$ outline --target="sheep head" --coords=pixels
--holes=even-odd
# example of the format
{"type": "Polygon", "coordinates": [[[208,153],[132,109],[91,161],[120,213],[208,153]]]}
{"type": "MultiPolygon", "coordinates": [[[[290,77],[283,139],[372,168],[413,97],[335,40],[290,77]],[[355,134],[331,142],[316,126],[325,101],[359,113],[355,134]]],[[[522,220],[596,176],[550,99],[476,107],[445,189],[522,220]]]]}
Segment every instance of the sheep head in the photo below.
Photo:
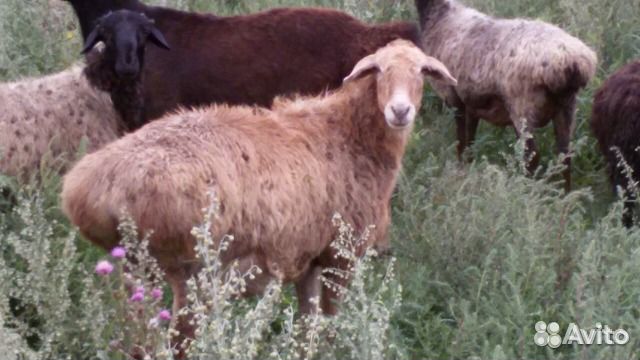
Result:
{"type": "Polygon", "coordinates": [[[151,19],[147,18],[144,14],[126,10],[118,10],[107,14],[100,18],[86,40],[82,53],[85,54],[95,47],[98,42],[103,42],[105,46],[103,58],[118,77],[135,78],[139,76],[144,62],[144,53],[147,40],[157,46],[169,50],[169,46],[163,35],[151,19]]]}
{"type": "Polygon", "coordinates": [[[359,61],[350,75],[344,79],[345,83],[370,75],[376,77],[378,104],[380,110],[384,115],[387,125],[393,129],[406,129],[412,124],[421,105],[424,83],[424,76],[429,76],[436,81],[440,81],[453,86],[457,85],[457,80],[451,76],[445,65],[436,59],[425,55],[420,49],[410,42],[405,40],[395,40],[373,54],[366,57],[359,61]]]}

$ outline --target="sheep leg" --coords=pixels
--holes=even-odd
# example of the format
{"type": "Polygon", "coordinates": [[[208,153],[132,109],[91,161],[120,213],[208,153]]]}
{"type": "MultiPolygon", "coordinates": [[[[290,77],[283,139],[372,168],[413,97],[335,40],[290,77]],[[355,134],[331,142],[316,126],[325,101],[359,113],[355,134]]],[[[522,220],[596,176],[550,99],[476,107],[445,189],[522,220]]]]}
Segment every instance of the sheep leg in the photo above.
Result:
{"type": "Polygon", "coordinates": [[[631,195],[629,195],[628,200],[627,198],[624,202],[624,210],[622,218],[622,222],[623,224],[626,228],[630,228],[632,227],[634,222],[633,217],[634,210],[635,204],[635,198],[631,195]]]}
{"type": "Polygon", "coordinates": [[[188,344],[185,341],[185,340],[194,338],[194,327],[189,324],[190,317],[186,315],[179,315],[180,310],[188,305],[187,298],[187,294],[188,290],[186,284],[186,279],[178,276],[167,277],[167,279],[172,289],[173,297],[172,313],[173,317],[173,327],[179,333],[172,338],[172,346],[179,350],[177,357],[179,359],[187,358],[185,351],[188,344]]]}
{"type": "Polygon", "coordinates": [[[314,266],[312,265],[302,277],[295,284],[298,300],[300,313],[305,314],[310,314],[316,312],[317,307],[311,302],[311,299],[320,297],[322,289],[322,283],[320,278],[322,270],[321,266],[314,266]]]}
{"type": "Polygon", "coordinates": [[[462,104],[456,107],[455,117],[456,121],[456,127],[458,142],[457,151],[458,155],[458,159],[461,163],[465,159],[470,162],[472,159],[471,155],[465,157],[465,152],[474,142],[479,122],[479,118],[470,113],[462,104]]]}
{"type": "Polygon", "coordinates": [[[567,100],[562,109],[556,117],[554,123],[554,128],[556,144],[556,151],[559,157],[563,157],[563,163],[566,167],[563,171],[563,175],[565,182],[565,191],[568,192],[571,190],[571,159],[569,155],[571,135],[572,135],[575,115],[576,99],[575,95],[567,100]]]}
{"type": "Polygon", "coordinates": [[[457,149],[458,160],[463,163],[463,154],[466,149],[467,145],[467,135],[466,112],[464,107],[457,107],[455,113],[456,126],[457,140],[458,140],[457,149]]]}
{"type": "MultiPolygon", "coordinates": [[[[466,148],[472,146],[475,140],[476,135],[479,122],[479,117],[475,116],[469,112],[466,112],[466,148]]],[[[474,160],[470,155],[468,158],[469,161],[474,160]]]]}

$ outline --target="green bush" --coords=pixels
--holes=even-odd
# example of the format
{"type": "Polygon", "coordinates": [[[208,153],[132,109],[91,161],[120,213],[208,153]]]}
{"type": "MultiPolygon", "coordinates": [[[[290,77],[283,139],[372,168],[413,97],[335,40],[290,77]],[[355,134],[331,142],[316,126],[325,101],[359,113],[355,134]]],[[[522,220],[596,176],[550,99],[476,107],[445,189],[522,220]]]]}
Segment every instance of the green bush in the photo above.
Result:
{"type": "MultiPolygon", "coordinates": [[[[622,65],[640,56],[640,4],[635,0],[517,0],[509,2],[490,0],[467,0],[484,11],[501,16],[525,16],[555,23],[582,39],[599,52],[600,63],[596,79],[580,94],[574,143],[574,175],[576,190],[565,196],[558,181],[551,127],[536,132],[545,165],[534,178],[523,176],[519,160],[521,149],[511,129],[499,129],[482,122],[473,151],[476,162],[462,166],[455,161],[455,136],[453,115],[431,91],[426,91],[421,115],[406,155],[404,170],[392,203],[393,225],[390,234],[397,261],[387,262],[361,258],[352,270],[353,284],[346,292],[341,314],[332,319],[315,316],[301,318],[295,309],[295,300],[289,288],[275,283],[264,298],[230,301],[232,292],[205,292],[225,271],[203,272],[194,284],[193,299],[217,299],[220,306],[185,309],[199,316],[200,332],[194,343],[195,358],[351,359],[398,358],[510,359],[515,358],[581,359],[638,358],[640,328],[635,304],[640,296],[638,248],[640,230],[626,230],[620,223],[622,203],[610,193],[602,160],[588,127],[592,95],[605,78],[622,65]],[[554,350],[534,345],[534,323],[556,321],[565,330],[570,322],[588,329],[599,323],[627,330],[632,337],[626,346],[564,346],[554,350]]],[[[39,186],[21,185],[2,176],[0,184],[11,190],[0,201],[0,352],[16,359],[123,359],[138,340],[125,344],[123,339],[139,339],[135,333],[154,337],[146,351],[155,357],[171,357],[166,326],[154,332],[143,331],[157,309],[138,324],[122,322],[127,296],[117,295],[127,279],[114,276],[109,283],[94,274],[94,265],[105,255],[78,236],[57,207],[60,178],[44,170],[39,186]]],[[[0,0],[0,78],[5,81],[62,70],[79,59],[80,41],[76,22],[66,3],[59,0],[0,0]]],[[[278,6],[325,6],[343,9],[368,22],[415,18],[412,0],[156,0],[151,3],[225,15],[240,14],[278,6]]],[[[206,225],[198,234],[200,241],[208,241],[206,225]]],[[[167,306],[169,298],[148,306],[167,306]]],[[[138,272],[137,281],[148,281],[138,272]]]]}
{"type": "Polygon", "coordinates": [[[436,165],[403,178],[395,201],[393,234],[400,265],[398,271],[405,288],[403,315],[396,323],[403,333],[412,354],[429,358],[544,358],[577,358],[586,354],[586,358],[631,358],[639,343],[637,338],[625,347],[576,347],[550,351],[533,344],[534,325],[538,320],[559,322],[564,330],[571,321],[590,328],[598,322],[624,328],[631,334],[637,332],[636,311],[631,305],[640,294],[640,284],[634,275],[638,260],[636,255],[640,232],[626,230],[620,225],[621,205],[617,202],[606,216],[592,225],[586,208],[593,202],[589,190],[580,190],[564,196],[558,185],[545,176],[541,179],[524,178],[517,166],[499,167],[481,160],[462,170],[458,164],[446,163],[443,168],[436,165]]]}
{"type": "MultiPolygon", "coordinates": [[[[0,248],[0,348],[17,359],[130,359],[132,355],[147,359],[173,359],[175,347],[171,342],[173,331],[167,327],[167,316],[175,316],[166,310],[159,280],[162,274],[153,258],[149,254],[147,237],[140,238],[132,221],[125,217],[120,226],[122,253],[95,263],[95,257],[84,262],[76,246],[76,232],[48,217],[45,198],[41,192],[28,193],[22,190],[17,193],[14,208],[2,218],[0,248]]],[[[352,285],[341,289],[345,300],[342,313],[332,319],[318,314],[298,318],[288,296],[282,293],[282,284],[272,283],[261,300],[238,299],[245,290],[246,281],[257,268],[244,275],[221,264],[219,259],[232,237],[216,240],[211,237],[210,222],[217,208],[215,203],[206,213],[204,225],[193,229],[198,243],[196,250],[204,269],[191,283],[189,297],[191,305],[180,312],[192,315],[196,326],[196,338],[189,344],[190,359],[206,360],[221,359],[305,359],[309,358],[338,359],[382,359],[384,354],[395,354],[398,350],[387,337],[391,314],[398,308],[400,287],[395,281],[392,262],[384,269],[376,269],[371,253],[359,259],[353,253],[353,244],[359,240],[345,223],[337,222],[341,235],[336,246],[352,265],[348,273],[353,279],[352,285]],[[335,344],[349,352],[346,357],[332,350],[335,344]]]]}

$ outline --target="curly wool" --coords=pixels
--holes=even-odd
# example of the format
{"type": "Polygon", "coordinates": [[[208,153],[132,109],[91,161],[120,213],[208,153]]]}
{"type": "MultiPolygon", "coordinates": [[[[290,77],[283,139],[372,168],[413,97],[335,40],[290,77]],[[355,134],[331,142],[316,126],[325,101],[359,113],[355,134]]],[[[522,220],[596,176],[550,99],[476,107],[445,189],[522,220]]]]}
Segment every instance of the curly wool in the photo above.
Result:
{"type": "Polygon", "coordinates": [[[91,152],[116,139],[123,133],[121,123],[108,94],[92,87],[83,74],[83,66],[75,65],[65,71],[40,78],[31,78],[0,85],[0,102],[2,109],[0,116],[0,172],[25,179],[30,179],[44,165],[51,165],[55,162],[65,163],[74,158],[84,138],[87,143],[87,151],[91,152]]]}

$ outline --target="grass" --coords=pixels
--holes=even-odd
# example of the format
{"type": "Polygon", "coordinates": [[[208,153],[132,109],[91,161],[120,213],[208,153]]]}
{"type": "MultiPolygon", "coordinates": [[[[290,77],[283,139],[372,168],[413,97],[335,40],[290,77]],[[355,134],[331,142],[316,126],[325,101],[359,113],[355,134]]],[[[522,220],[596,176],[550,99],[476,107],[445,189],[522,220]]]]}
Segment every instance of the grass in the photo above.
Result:
{"type": "MultiPolygon", "coordinates": [[[[597,76],[579,97],[574,148],[574,192],[563,195],[553,158],[553,129],[541,129],[536,135],[545,165],[538,177],[523,176],[518,160],[521,149],[511,129],[499,129],[482,122],[472,150],[476,161],[465,167],[455,161],[455,128],[452,114],[431,91],[426,92],[420,118],[406,156],[404,170],[393,200],[393,226],[390,233],[396,258],[392,277],[386,263],[364,263],[366,272],[340,316],[330,324],[324,319],[309,319],[311,331],[301,329],[291,306],[296,301],[288,288],[274,290],[268,297],[221,309],[217,314],[204,313],[203,324],[234,324],[240,329],[262,329],[257,338],[228,336],[229,343],[207,341],[213,333],[202,334],[203,358],[248,358],[224,351],[248,343],[254,358],[267,358],[274,351],[282,358],[297,358],[294,343],[316,349],[314,358],[359,358],[369,349],[392,348],[383,358],[526,359],[637,359],[640,342],[637,301],[640,296],[639,256],[640,231],[624,229],[620,223],[621,204],[607,185],[603,162],[588,126],[592,95],[608,75],[630,60],[640,57],[640,7],[637,0],[516,0],[509,2],[490,0],[467,0],[479,9],[500,16],[538,18],[562,26],[597,50],[600,60],[597,76]],[[571,322],[589,330],[598,322],[629,331],[630,343],[624,346],[588,346],[566,345],[554,350],[533,345],[534,324],[538,321],[557,321],[564,330],[571,322]],[[269,319],[268,326],[257,317],[241,317],[259,309],[269,319]],[[330,330],[348,333],[350,337],[331,340],[330,330]],[[327,342],[318,341],[310,332],[315,329],[327,342]],[[394,291],[376,292],[383,284],[394,291]]],[[[114,336],[110,322],[118,306],[91,273],[94,263],[105,255],[80,239],[56,207],[61,179],[49,173],[41,186],[20,185],[10,179],[0,178],[18,197],[1,203],[0,270],[0,340],[0,350],[21,351],[24,358],[121,358],[122,354],[109,353],[110,336],[114,336]]],[[[79,58],[80,41],[75,20],[64,2],[57,0],[0,0],[0,79],[7,81],[62,70],[79,58]]],[[[246,13],[277,6],[328,6],[345,10],[369,22],[416,18],[411,0],[155,0],[157,4],[226,15],[246,13]]]]}

